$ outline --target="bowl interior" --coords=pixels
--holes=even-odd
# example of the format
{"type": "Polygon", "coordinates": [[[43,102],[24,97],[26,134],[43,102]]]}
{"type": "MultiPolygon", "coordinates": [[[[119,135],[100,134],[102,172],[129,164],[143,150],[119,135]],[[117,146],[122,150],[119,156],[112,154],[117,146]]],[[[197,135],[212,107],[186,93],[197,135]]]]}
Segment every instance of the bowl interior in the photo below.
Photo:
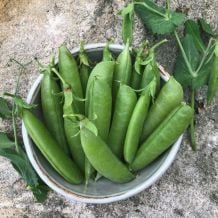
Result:
{"type": "MultiPolygon", "coordinates": [[[[43,176],[49,179],[56,186],[68,193],[78,196],[82,198],[93,198],[97,199],[106,198],[114,196],[118,196],[123,194],[130,190],[136,189],[138,187],[156,173],[163,164],[168,156],[170,151],[170,149],[163,154],[155,161],[141,171],[137,173],[136,179],[128,183],[122,184],[118,184],[111,182],[107,179],[103,178],[96,182],[90,181],[89,185],[85,188],[84,184],[78,185],[73,185],[65,181],[51,166],[48,162],[42,155],[29,137],[28,138],[28,143],[25,143],[25,145],[32,153],[34,160],[37,164],[43,174],[43,176]]],[[[34,111],[34,112],[42,121],[43,119],[40,103],[40,84],[39,82],[34,91],[30,101],[31,103],[35,103],[39,105],[34,111]]],[[[92,62],[97,62],[101,60],[102,56],[102,47],[98,48],[86,49],[87,52],[92,62]]],[[[115,48],[111,47],[112,52],[116,57],[120,52],[122,47],[115,48]]],[[[73,52],[74,57],[77,55],[77,51],[73,52]]]]}

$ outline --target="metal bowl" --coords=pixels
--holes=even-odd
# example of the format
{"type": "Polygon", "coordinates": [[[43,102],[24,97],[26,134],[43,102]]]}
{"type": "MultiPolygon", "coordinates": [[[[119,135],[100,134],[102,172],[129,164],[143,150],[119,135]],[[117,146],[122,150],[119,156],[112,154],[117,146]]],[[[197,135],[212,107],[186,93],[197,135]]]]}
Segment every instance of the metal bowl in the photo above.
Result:
{"type": "MultiPolygon", "coordinates": [[[[28,135],[24,124],[22,124],[22,134],[26,151],[32,165],[41,178],[51,189],[69,199],[75,201],[89,203],[108,203],[125,199],[137,194],[155,183],[166,171],[170,166],[175,158],[180,146],[182,139],[181,135],[176,142],[163,154],[148,166],[142,170],[138,172],[136,178],[131,182],[123,184],[117,184],[103,178],[96,182],[91,182],[86,188],[84,184],[78,185],[73,185],[67,182],[56,172],[42,155],[28,135]]],[[[42,79],[42,75],[40,75],[33,84],[28,94],[27,101],[29,103],[35,103],[39,105],[34,112],[41,120],[42,118],[42,113],[40,108],[40,83],[42,79]]],[[[100,61],[102,57],[102,51],[106,44],[90,44],[84,47],[91,61],[96,62],[100,61]]],[[[110,50],[116,55],[122,52],[123,46],[114,44],[110,45],[110,50]]],[[[73,55],[77,57],[79,49],[78,48],[71,51],[73,55]]],[[[163,74],[162,78],[166,81],[166,77],[163,74]]]]}

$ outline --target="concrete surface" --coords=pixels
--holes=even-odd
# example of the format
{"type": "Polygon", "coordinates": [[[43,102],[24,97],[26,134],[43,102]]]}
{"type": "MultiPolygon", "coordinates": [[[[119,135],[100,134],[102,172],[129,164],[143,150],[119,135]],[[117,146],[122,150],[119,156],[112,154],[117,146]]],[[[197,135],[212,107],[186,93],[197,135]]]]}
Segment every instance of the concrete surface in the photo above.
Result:
{"type": "MultiPolygon", "coordinates": [[[[210,108],[199,107],[200,113],[197,117],[198,152],[194,153],[190,150],[186,136],[183,142],[182,147],[173,165],[161,179],[149,189],[125,201],[104,205],[92,205],[76,203],[72,203],[51,192],[48,199],[44,204],[35,203],[34,199],[7,160],[0,158],[0,217],[128,217],[150,217],[154,218],[165,217],[190,217],[203,218],[218,217],[218,182],[217,178],[218,170],[218,97],[210,108]]],[[[99,42],[105,42],[106,38],[114,38],[115,43],[121,43],[120,31],[121,21],[116,12],[128,1],[114,0],[94,0],[90,1],[76,0],[1,0],[0,5],[0,94],[4,91],[13,91],[20,70],[19,66],[9,59],[13,58],[24,64],[37,57],[44,63],[48,62],[51,51],[65,41],[69,47],[77,46],[82,38],[86,43],[99,42]]],[[[214,29],[218,32],[218,0],[172,0],[172,6],[188,14],[190,18],[204,17],[211,23],[214,29]]],[[[25,97],[29,88],[39,73],[36,64],[30,63],[22,75],[20,94],[25,97]]],[[[163,46],[160,52],[159,59],[170,72],[174,63],[175,51],[174,42],[167,46],[163,46]]],[[[135,44],[137,45],[146,35],[151,41],[156,38],[148,35],[142,28],[139,22],[136,22],[135,44]]],[[[10,127],[4,122],[0,122],[0,130],[10,131],[10,127]]],[[[198,94],[199,101],[202,101],[205,90],[198,94]]],[[[157,2],[163,4],[163,0],[157,2]]]]}

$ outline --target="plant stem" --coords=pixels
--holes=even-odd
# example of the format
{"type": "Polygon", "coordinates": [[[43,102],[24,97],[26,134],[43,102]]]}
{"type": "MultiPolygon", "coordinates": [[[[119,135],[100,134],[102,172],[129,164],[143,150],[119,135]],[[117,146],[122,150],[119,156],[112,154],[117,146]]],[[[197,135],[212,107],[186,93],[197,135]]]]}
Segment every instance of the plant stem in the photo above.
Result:
{"type": "Polygon", "coordinates": [[[170,0],[166,0],[166,9],[168,18],[170,18],[170,0]]]}
{"type": "MultiPolygon", "coordinates": [[[[13,130],[14,138],[15,148],[17,153],[20,153],[20,148],[18,142],[17,132],[16,123],[16,106],[15,101],[13,101],[12,112],[12,122],[13,130]]],[[[16,87],[14,95],[18,95],[17,94],[19,88],[21,76],[23,72],[24,66],[21,65],[23,68],[20,73],[17,80],[16,85],[16,87]]]]}
{"type": "Polygon", "coordinates": [[[194,114],[190,124],[190,130],[191,146],[193,151],[196,151],[196,145],[195,130],[195,122],[194,124],[195,118],[195,90],[193,89],[191,89],[191,106],[194,112],[194,114]]]}
{"type": "Polygon", "coordinates": [[[134,2],[134,4],[138,5],[142,5],[148,9],[150,11],[162,17],[167,18],[169,17],[165,15],[167,14],[165,14],[160,12],[151,7],[144,2],[143,3],[141,2],[134,2]]]}
{"type": "Polygon", "coordinates": [[[177,32],[175,30],[174,33],[178,44],[182,53],[182,55],[184,59],[185,62],[190,74],[193,76],[191,77],[196,77],[196,74],[193,70],[191,66],[184,50],[182,44],[180,40],[177,32]]]}
{"type": "Polygon", "coordinates": [[[154,46],[151,47],[151,50],[154,50],[158,47],[166,42],[168,42],[168,40],[166,39],[164,39],[162,40],[154,45],[154,46]]]}

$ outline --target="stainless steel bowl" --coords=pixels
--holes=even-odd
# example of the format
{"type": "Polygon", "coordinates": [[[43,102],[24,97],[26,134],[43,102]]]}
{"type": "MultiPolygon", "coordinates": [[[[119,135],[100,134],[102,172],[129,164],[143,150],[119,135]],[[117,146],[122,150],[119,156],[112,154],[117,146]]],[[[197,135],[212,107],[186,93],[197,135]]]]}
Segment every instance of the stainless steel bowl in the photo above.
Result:
{"type": "MultiPolygon", "coordinates": [[[[51,189],[60,194],[73,201],[76,201],[88,203],[108,203],[120,200],[122,200],[137,194],[150,186],[158,180],[166,171],[170,166],[175,158],[180,146],[182,139],[181,135],[176,142],[163,154],[155,161],[137,174],[137,178],[127,184],[117,184],[103,178],[97,182],[92,182],[85,188],[84,184],[78,185],[73,185],[67,182],[53,169],[34,144],[28,135],[24,124],[22,124],[22,134],[26,151],[31,163],[38,174],[41,178],[51,189]]],[[[99,43],[97,44],[90,44],[85,46],[85,50],[93,62],[101,61],[102,55],[102,51],[106,44],[99,43]]],[[[27,101],[29,103],[36,103],[40,105],[40,83],[42,79],[42,75],[40,75],[33,84],[28,94],[27,101]]],[[[120,45],[112,44],[110,47],[111,51],[116,55],[124,48],[120,45]]],[[[39,106],[37,107],[34,112],[42,120],[42,114],[39,106]]],[[[79,48],[72,50],[72,54],[75,56],[78,54],[79,48]]],[[[161,76],[166,80],[167,76],[161,76]]]]}

